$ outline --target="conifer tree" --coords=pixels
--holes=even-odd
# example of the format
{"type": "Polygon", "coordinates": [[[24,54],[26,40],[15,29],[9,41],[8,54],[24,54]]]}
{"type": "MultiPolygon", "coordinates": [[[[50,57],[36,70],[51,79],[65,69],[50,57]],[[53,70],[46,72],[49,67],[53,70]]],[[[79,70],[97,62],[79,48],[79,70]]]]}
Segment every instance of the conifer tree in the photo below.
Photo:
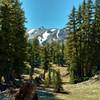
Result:
{"type": "Polygon", "coordinates": [[[17,0],[15,0],[15,5],[13,5],[14,13],[13,11],[14,15],[13,18],[14,16],[13,24],[14,22],[13,26],[14,25],[13,27],[15,28],[14,32],[16,33],[15,38],[16,36],[15,45],[15,54],[13,55],[15,55],[14,59],[15,57],[14,62],[14,70],[15,68],[18,73],[22,73],[22,69],[24,69],[24,64],[25,66],[24,62],[26,61],[27,55],[27,51],[26,53],[27,47],[26,49],[27,45],[27,40],[25,32],[26,33],[25,23],[24,25],[25,21],[24,11],[22,10],[20,2],[17,0]]]}
{"type": "Polygon", "coordinates": [[[40,55],[41,47],[39,43],[39,41],[36,37],[35,39],[34,37],[33,42],[31,45],[29,42],[28,51],[28,59],[27,60],[31,66],[31,71],[30,75],[32,76],[34,72],[34,68],[36,68],[40,66],[41,62],[41,56],[40,55]]]}
{"type": "Polygon", "coordinates": [[[92,30],[93,24],[93,14],[94,16],[93,11],[93,5],[92,0],[88,0],[87,5],[87,21],[86,25],[87,29],[86,28],[87,34],[87,43],[84,45],[87,45],[87,76],[92,76],[92,69],[94,68],[92,68],[95,64],[92,62],[95,60],[94,57],[95,55],[94,54],[95,50],[94,52],[94,45],[93,47],[95,37],[94,39],[93,36],[94,38],[93,28],[92,30]]]}
{"type": "Polygon", "coordinates": [[[41,48],[39,42],[40,41],[36,38],[33,39],[33,45],[32,43],[33,48],[34,58],[34,67],[39,67],[41,62],[40,52],[41,48]]]}
{"type": "Polygon", "coordinates": [[[100,51],[99,53],[100,47],[100,0],[95,0],[95,6],[94,4],[95,8],[95,17],[94,15],[95,19],[94,21],[94,25],[93,29],[94,27],[95,37],[96,37],[95,40],[95,48],[96,54],[95,55],[96,57],[95,58],[96,60],[97,70],[100,70],[100,66],[99,68],[100,64],[100,51]]]}
{"type": "Polygon", "coordinates": [[[50,66],[50,57],[49,52],[48,54],[49,49],[48,45],[47,45],[43,47],[43,59],[42,57],[43,61],[42,59],[43,64],[42,64],[44,71],[44,80],[45,78],[45,73],[46,73],[50,66]]]}
{"type": "Polygon", "coordinates": [[[69,19],[70,17],[67,27],[68,34],[67,39],[67,56],[70,66],[70,74],[72,82],[75,82],[73,83],[80,81],[84,79],[84,77],[89,77],[93,75],[94,68],[95,69],[97,69],[93,66],[96,66],[96,56],[98,51],[96,51],[98,47],[98,45],[96,45],[97,37],[97,32],[96,34],[94,28],[96,24],[96,19],[94,22],[94,9],[92,0],[88,0],[87,2],[84,0],[81,7],[80,5],[79,8],[77,12],[76,13],[74,7],[71,13],[69,19]]]}
{"type": "Polygon", "coordinates": [[[61,51],[60,58],[60,65],[63,67],[65,63],[65,61],[64,50],[65,48],[64,41],[62,40],[60,48],[61,48],[60,53],[61,51]]]}
{"type": "Polygon", "coordinates": [[[60,93],[63,89],[62,86],[62,82],[61,77],[59,69],[58,71],[54,71],[54,88],[55,92],[56,92],[60,93]]]}
{"type": "Polygon", "coordinates": [[[69,17],[69,21],[68,26],[69,32],[67,38],[67,54],[70,66],[69,71],[70,69],[70,73],[71,81],[76,82],[77,82],[79,78],[78,79],[79,76],[77,72],[78,72],[79,68],[78,69],[79,66],[78,65],[79,61],[78,58],[79,60],[78,55],[78,45],[77,47],[78,43],[77,29],[76,16],[76,12],[75,7],[73,7],[72,11],[69,17]]]}
{"type": "Polygon", "coordinates": [[[78,43],[77,41],[78,45],[77,43],[78,47],[78,56],[79,64],[78,62],[79,69],[78,74],[81,79],[83,75],[83,61],[82,56],[83,58],[82,51],[82,44],[83,46],[82,39],[83,35],[81,30],[82,24],[82,8],[80,4],[79,6],[76,17],[77,27],[77,33],[78,39],[77,37],[78,43]]]}
{"type": "Polygon", "coordinates": [[[9,44],[10,44],[8,40],[6,39],[9,38],[9,35],[8,35],[10,31],[10,27],[9,29],[10,25],[9,21],[10,23],[11,19],[10,21],[10,12],[8,11],[11,11],[11,8],[6,4],[2,2],[0,4],[0,45],[1,43],[0,48],[0,63],[2,67],[1,69],[0,67],[1,73],[0,71],[1,76],[5,74],[4,72],[5,72],[9,69],[8,62],[9,62],[8,59],[10,60],[9,57],[9,52],[7,51],[11,51],[9,49],[9,44]],[[6,69],[5,67],[6,65],[6,69]]]}
{"type": "Polygon", "coordinates": [[[91,66],[93,59],[92,61],[93,55],[92,56],[93,52],[92,54],[93,50],[93,44],[92,46],[93,42],[93,37],[92,39],[93,35],[92,29],[93,19],[93,4],[91,0],[88,0],[87,4],[85,1],[85,0],[84,1],[82,5],[82,25],[81,29],[82,39],[82,62],[85,64],[83,65],[84,71],[84,76],[88,76],[88,77],[92,75],[91,70],[93,68],[89,68],[93,66],[92,64],[91,66]]]}
{"type": "Polygon", "coordinates": [[[29,72],[30,76],[31,79],[34,72],[34,50],[32,45],[30,44],[28,44],[27,50],[28,48],[27,52],[28,50],[27,61],[31,67],[30,74],[29,72]]]}
{"type": "Polygon", "coordinates": [[[7,75],[7,72],[8,74],[10,70],[12,72],[14,69],[17,75],[18,75],[22,73],[22,69],[25,68],[22,66],[26,65],[24,63],[26,59],[26,50],[27,42],[25,33],[26,29],[24,25],[25,19],[23,9],[22,11],[21,6],[18,0],[3,0],[2,3],[2,5],[0,11],[1,12],[0,19],[1,20],[0,27],[1,25],[0,32],[1,30],[0,35],[0,37],[2,41],[0,41],[1,42],[0,45],[2,42],[2,48],[0,48],[1,54],[0,52],[0,62],[2,62],[1,65],[2,63],[2,68],[4,68],[5,69],[4,74],[7,75]],[[3,61],[1,61],[2,58],[3,61]]]}
{"type": "Polygon", "coordinates": [[[0,61],[2,66],[2,70],[5,70],[1,72],[3,72],[3,75],[7,75],[7,72],[8,74],[11,69],[12,69],[14,61],[14,57],[13,56],[15,52],[13,51],[15,50],[14,45],[14,40],[16,39],[15,36],[15,32],[14,34],[13,29],[12,24],[13,26],[12,20],[13,22],[12,16],[13,18],[12,12],[13,14],[12,2],[11,2],[8,0],[8,2],[4,0],[3,2],[2,0],[2,5],[0,10],[1,14],[0,19],[1,21],[0,25],[1,23],[0,27],[1,25],[0,32],[1,30],[0,35],[1,40],[0,43],[1,44],[0,48],[1,46],[0,51],[1,51],[0,56],[0,61]]]}

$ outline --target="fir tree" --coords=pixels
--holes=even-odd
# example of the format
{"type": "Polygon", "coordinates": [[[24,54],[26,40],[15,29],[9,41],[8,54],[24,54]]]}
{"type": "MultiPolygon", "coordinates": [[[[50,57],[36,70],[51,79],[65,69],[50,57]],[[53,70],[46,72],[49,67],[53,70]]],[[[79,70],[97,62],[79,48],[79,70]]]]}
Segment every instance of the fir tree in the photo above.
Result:
{"type": "Polygon", "coordinates": [[[45,78],[45,74],[49,68],[50,66],[50,57],[49,52],[48,54],[49,48],[47,44],[45,47],[44,45],[43,52],[43,61],[42,59],[43,63],[43,66],[42,64],[44,71],[44,80],[45,78]]]}
{"type": "Polygon", "coordinates": [[[16,35],[14,36],[16,37],[15,44],[15,54],[13,55],[15,55],[14,59],[15,57],[14,62],[14,70],[15,68],[18,74],[19,72],[19,74],[23,72],[22,69],[24,69],[25,64],[23,63],[26,61],[27,55],[27,51],[26,53],[27,48],[27,44],[26,29],[24,24],[25,22],[25,18],[23,10],[22,10],[20,2],[17,0],[15,1],[15,5],[13,5],[14,13],[13,11],[14,15],[14,21],[13,19],[14,26],[12,26],[16,29],[14,31],[16,35]]]}
{"type": "Polygon", "coordinates": [[[100,66],[99,68],[100,64],[100,51],[99,53],[100,47],[100,0],[95,0],[95,6],[94,4],[95,8],[95,14],[94,18],[95,16],[94,24],[95,22],[93,29],[94,27],[95,37],[95,47],[96,55],[95,53],[96,58],[95,56],[96,60],[97,70],[100,70],[100,66]]]}
{"type": "Polygon", "coordinates": [[[55,77],[54,82],[55,80],[54,84],[54,88],[55,92],[59,92],[58,93],[62,92],[63,88],[62,87],[62,82],[60,74],[60,73],[59,69],[58,71],[55,71],[55,74],[54,79],[55,77]]]}
{"type": "Polygon", "coordinates": [[[14,50],[15,50],[14,47],[15,34],[12,30],[12,26],[10,25],[14,24],[12,22],[12,12],[13,12],[11,3],[9,1],[7,2],[2,1],[2,3],[0,11],[1,12],[0,19],[1,23],[0,24],[1,28],[0,26],[0,40],[1,38],[0,42],[1,46],[0,47],[0,63],[2,67],[1,71],[2,70],[1,74],[2,72],[4,76],[5,75],[8,73],[9,73],[10,70],[13,66],[14,58],[13,60],[14,50]]]}
{"type": "Polygon", "coordinates": [[[67,49],[68,47],[67,51],[68,55],[67,54],[69,62],[70,66],[69,70],[70,68],[70,73],[71,81],[75,82],[74,81],[76,82],[79,81],[78,78],[79,76],[77,72],[78,72],[79,68],[78,69],[79,66],[78,65],[79,61],[78,58],[79,60],[78,55],[78,45],[77,47],[78,43],[77,29],[76,16],[76,12],[75,7],[73,7],[72,12],[69,17],[69,21],[68,26],[69,31],[67,39],[67,49]],[[74,79],[76,80],[73,80],[74,79]]]}
{"type": "Polygon", "coordinates": [[[1,30],[0,35],[0,39],[1,37],[0,45],[2,42],[2,48],[0,48],[1,53],[0,54],[0,61],[2,65],[2,69],[4,69],[5,70],[3,74],[7,75],[9,72],[10,71],[12,72],[14,69],[17,75],[18,75],[22,73],[23,66],[25,65],[24,63],[26,59],[26,50],[27,42],[25,34],[26,29],[24,25],[25,20],[24,13],[21,8],[21,6],[19,2],[20,1],[14,0],[6,0],[8,1],[4,0],[2,1],[2,5],[0,11],[1,12],[0,19],[1,20],[0,27],[1,25],[0,32],[1,30]],[[4,61],[1,61],[2,60],[4,61]]]}

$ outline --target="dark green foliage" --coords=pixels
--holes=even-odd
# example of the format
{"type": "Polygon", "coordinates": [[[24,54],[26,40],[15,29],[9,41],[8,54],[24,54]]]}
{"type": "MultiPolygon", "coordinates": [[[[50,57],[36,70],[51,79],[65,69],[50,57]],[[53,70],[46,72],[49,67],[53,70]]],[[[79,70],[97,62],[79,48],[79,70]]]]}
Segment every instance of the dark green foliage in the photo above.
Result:
{"type": "Polygon", "coordinates": [[[92,1],[93,0],[87,0],[87,2],[84,0],[81,6],[80,5],[78,11],[76,11],[74,7],[69,17],[69,21],[66,29],[68,33],[67,42],[67,59],[70,66],[69,71],[70,71],[71,81],[72,83],[76,83],[81,81],[92,76],[96,71],[96,69],[99,69],[99,62],[100,56],[99,52],[100,42],[99,36],[100,30],[99,31],[100,23],[99,24],[100,17],[100,4],[99,0],[96,0],[94,5],[92,1]]]}
{"type": "Polygon", "coordinates": [[[14,0],[7,0],[9,1],[3,0],[4,1],[0,2],[0,14],[1,12],[0,17],[0,66],[2,66],[2,68],[0,68],[0,71],[1,69],[3,73],[2,75],[6,74],[10,71],[12,72],[14,69],[17,75],[18,75],[22,73],[23,72],[22,69],[24,69],[25,64],[24,63],[26,59],[26,49],[27,43],[26,34],[25,36],[26,29],[24,25],[25,19],[23,9],[22,11],[21,6],[19,2],[20,1],[14,0]]]}
{"type": "Polygon", "coordinates": [[[31,78],[34,73],[34,68],[36,68],[40,67],[41,61],[40,50],[41,50],[39,42],[37,38],[34,38],[32,42],[34,43],[30,44],[29,42],[28,50],[28,54],[27,61],[31,67],[30,76],[31,76],[31,78]]]}
{"type": "MultiPolygon", "coordinates": [[[[72,83],[76,83],[81,81],[86,80],[93,75],[94,75],[97,70],[100,70],[100,18],[100,0],[95,0],[95,3],[93,4],[92,0],[83,0],[83,4],[79,6],[78,11],[74,6],[69,16],[69,20],[67,25],[66,30],[68,34],[67,36],[67,40],[66,51],[65,50],[65,45],[63,40],[60,44],[58,41],[53,41],[50,45],[49,43],[41,46],[38,41],[37,37],[33,39],[33,43],[28,45],[27,42],[27,38],[26,29],[24,24],[25,22],[25,18],[23,10],[21,9],[21,5],[19,1],[17,0],[4,0],[0,1],[0,2],[0,79],[2,78],[1,77],[6,75],[7,73],[15,71],[17,75],[19,75],[23,73],[23,69],[25,68],[25,62],[30,64],[31,65],[30,76],[32,77],[34,71],[34,67],[38,67],[42,66],[44,70],[44,80],[45,78],[45,74],[48,70],[49,71],[48,78],[48,84],[52,83],[51,80],[51,72],[50,67],[53,63],[59,66],[64,66],[65,62],[67,62],[69,66],[70,78],[72,83]],[[66,61],[65,60],[65,56],[68,56],[66,57],[67,61],[66,61]]],[[[53,75],[54,81],[53,80],[54,84],[55,91],[59,92],[61,87],[61,80],[59,71],[54,71],[53,75]]],[[[29,72],[24,72],[27,73],[29,72]]]]}
{"type": "Polygon", "coordinates": [[[18,1],[14,1],[16,2],[14,6],[13,5],[15,16],[14,15],[15,18],[14,19],[15,23],[14,21],[14,26],[13,27],[15,28],[14,32],[16,33],[15,38],[16,36],[16,40],[14,40],[15,44],[15,52],[14,56],[15,54],[14,61],[14,70],[15,68],[17,72],[18,70],[18,73],[22,73],[22,68],[23,70],[25,65],[24,62],[26,61],[27,55],[26,49],[27,45],[27,37],[25,33],[26,33],[26,29],[24,24],[25,22],[25,18],[23,10],[22,11],[21,6],[19,2],[18,1]]]}
{"type": "Polygon", "coordinates": [[[77,64],[78,66],[77,62],[78,64],[78,52],[79,54],[78,49],[78,39],[76,30],[77,30],[76,15],[76,11],[74,6],[72,10],[72,11],[69,17],[69,21],[68,26],[67,26],[69,30],[67,31],[69,31],[67,41],[67,57],[68,55],[67,59],[68,57],[67,61],[68,59],[70,66],[69,70],[70,68],[70,72],[71,80],[72,82],[72,79],[75,79],[73,78],[79,75],[76,75],[78,70],[77,66],[78,68],[77,64]],[[77,65],[74,65],[75,64],[77,65]]]}
{"type": "Polygon", "coordinates": [[[62,87],[62,82],[60,74],[60,73],[59,69],[58,71],[54,71],[53,74],[53,80],[54,78],[53,83],[54,91],[59,93],[62,92],[63,88],[62,87]]]}
{"type": "Polygon", "coordinates": [[[65,48],[64,41],[60,42],[62,43],[56,42],[52,42],[52,44],[48,44],[51,46],[49,46],[50,50],[49,48],[50,58],[50,62],[55,63],[53,64],[58,64],[60,66],[64,66],[65,62],[65,58],[64,53],[65,48]]]}
{"type": "Polygon", "coordinates": [[[39,40],[35,38],[33,41],[33,47],[34,59],[34,67],[39,67],[41,62],[40,53],[41,48],[39,42],[39,40]]]}
{"type": "Polygon", "coordinates": [[[81,73],[80,72],[80,68],[79,64],[75,62],[76,63],[73,62],[70,67],[70,82],[73,83],[81,82],[82,80],[81,73]]]}
{"type": "Polygon", "coordinates": [[[96,59],[97,69],[100,70],[100,51],[99,53],[100,47],[100,0],[95,0],[95,17],[93,29],[95,29],[93,31],[95,34],[95,47],[94,45],[96,53],[96,55],[95,53],[96,59]]]}
{"type": "Polygon", "coordinates": [[[44,75],[44,80],[45,78],[45,74],[49,68],[50,66],[50,57],[49,52],[48,54],[49,49],[48,45],[44,47],[43,50],[43,58],[42,59],[43,63],[44,75]]]}
{"type": "MultiPolygon", "coordinates": [[[[25,67],[24,70],[23,74],[24,73],[26,75],[31,74],[31,72],[32,69],[28,67],[25,67]]],[[[29,75],[31,76],[33,75],[29,75]]]]}
{"type": "MultiPolygon", "coordinates": [[[[30,44],[28,44],[27,50],[28,48],[27,52],[28,50],[27,61],[29,64],[31,68],[30,74],[28,71],[28,75],[29,73],[31,77],[32,77],[34,70],[34,50],[32,45],[30,44]]],[[[24,70],[24,74],[26,71],[27,70],[24,70]]]]}
{"type": "Polygon", "coordinates": [[[52,83],[52,77],[53,79],[52,74],[52,70],[49,68],[47,75],[45,79],[45,86],[47,87],[51,87],[52,83]]]}
{"type": "Polygon", "coordinates": [[[60,71],[58,69],[57,71],[53,69],[49,69],[47,75],[46,79],[45,80],[45,86],[48,87],[53,87],[54,89],[54,91],[59,93],[63,91],[62,85],[61,74],[60,76],[60,71]]]}

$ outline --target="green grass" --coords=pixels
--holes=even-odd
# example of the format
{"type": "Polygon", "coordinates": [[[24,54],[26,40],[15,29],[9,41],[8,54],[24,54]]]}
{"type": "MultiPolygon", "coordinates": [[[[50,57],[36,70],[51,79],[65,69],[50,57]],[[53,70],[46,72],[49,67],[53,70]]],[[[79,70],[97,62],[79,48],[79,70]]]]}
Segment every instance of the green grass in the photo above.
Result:
{"type": "MultiPolygon", "coordinates": [[[[55,100],[100,100],[100,80],[96,81],[95,79],[93,80],[86,81],[81,83],[75,84],[70,84],[69,81],[70,77],[69,79],[69,75],[64,76],[66,77],[62,77],[62,79],[64,84],[63,85],[64,91],[68,91],[70,93],[68,94],[64,94],[58,93],[60,94],[55,94],[55,95],[57,99],[55,100]]],[[[62,68],[60,68],[61,70],[61,76],[64,72],[65,74],[66,69],[62,68]]],[[[67,71],[66,73],[68,73],[67,71]]]]}
{"type": "MultiPolygon", "coordinates": [[[[100,100],[100,80],[96,81],[97,80],[91,80],[76,84],[70,84],[69,81],[70,80],[67,69],[65,67],[61,67],[53,66],[55,67],[51,67],[55,69],[60,69],[61,76],[63,84],[63,88],[65,92],[66,90],[68,93],[69,94],[63,93],[53,93],[52,91],[53,96],[47,95],[49,96],[46,96],[46,100],[96,100],[100,100]]],[[[35,74],[37,75],[42,73],[44,72],[40,69],[37,69],[36,73],[35,74]]],[[[41,100],[45,100],[45,99],[39,99],[41,100]]],[[[45,94],[44,97],[45,98],[45,94]]]]}

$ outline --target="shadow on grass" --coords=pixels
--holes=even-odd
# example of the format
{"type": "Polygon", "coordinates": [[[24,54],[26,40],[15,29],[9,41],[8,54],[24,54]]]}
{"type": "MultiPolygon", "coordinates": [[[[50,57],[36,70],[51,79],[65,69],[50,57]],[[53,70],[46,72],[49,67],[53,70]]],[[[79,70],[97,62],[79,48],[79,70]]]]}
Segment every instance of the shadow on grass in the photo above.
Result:
{"type": "Polygon", "coordinates": [[[63,85],[70,84],[70,82],[62,82],[63,85]]]}
{"type": "Polygon", "coordinates": [[[56,92],[50,92],[42,90],[40,90],[36,93],[38,93],[38,96],[39,100],[58,100],[55,95],[58,94],[58,95],[61,94],[69,95],[71,93],[68,91],[62,91],[58,93],[56,92]]]}
{"type": "MultiPolygon", "coordinates": [[[[37,94],[38,94],[38,100],[61,100],[61,99],[56,98],[56,94],[59,95],[59,94],[65,94],[66,95],[66,94],[70,94],[70,92],[63,91],[59,93],[55,93],[55,92],[48,92],[49,91],[39,90],[37,91],[37,94]]],[[[5,97],[5,94],[2,94],[0,95],[0,100],[15,100],[13,96],[10,96],[8,95],[8,96],[6,95],[5,97]],[[7,96],[7,97],[6,96],[7,96]]]]}
{"type": "Polygon", "coordinates": [[[68,91],[62,91],[58,93],[63,94],[67,94],[68,95],[72,93],[68,91]]]}
{"type": "Polygon", "coordinates": [[[38,92],[38,96],[39,100],[57,100],[54,94],[50,92],[44,91],[39,90],[38,92]]]}
{"type": "MultiPolygon", "coordinates": [[[[38,96],[38,100],[59,100],[55,97],[54,93],[45,91],[44,90],[40,90],[38,91],[37,92],[38,96]]],[[[0,95],[0,100],[16,100],[14,98],[9,96],[10,95],[6,96],[8,95],[4,95],[6,94],[4,93],[0,95]]]]}

